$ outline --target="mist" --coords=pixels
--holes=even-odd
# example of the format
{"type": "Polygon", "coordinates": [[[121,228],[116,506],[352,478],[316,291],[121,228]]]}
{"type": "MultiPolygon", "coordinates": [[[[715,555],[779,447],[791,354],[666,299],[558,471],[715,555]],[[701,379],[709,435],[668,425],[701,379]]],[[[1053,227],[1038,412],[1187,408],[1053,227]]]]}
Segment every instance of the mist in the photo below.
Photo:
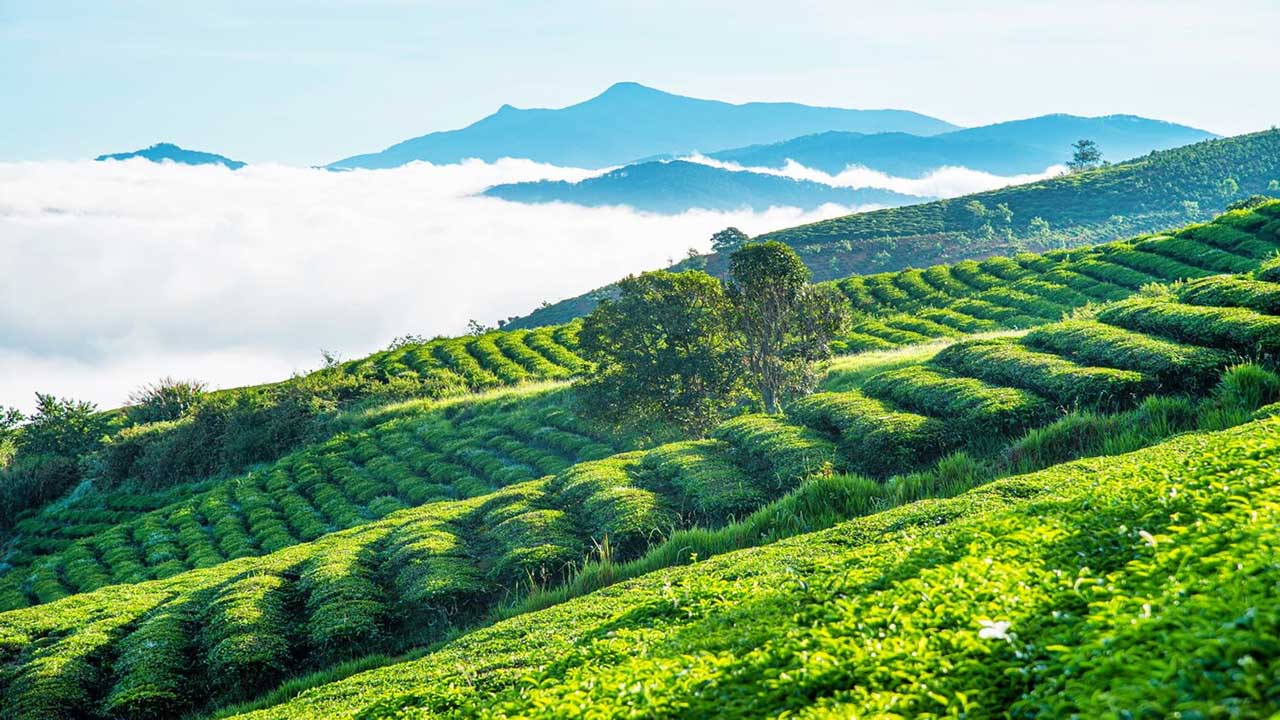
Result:
{"type": "Polygon", "coordinates": [[[938,198],[949,198],[1037,181],[1063,174],[1068,170],[1064,165],[1053,165],[1038,173],[1003,176],[962,167],[949,166],[939,168],[919,178],[898,177],[857,165],[851,165],[835,175],[805,166],[788,158],[782,168],[757,167],[722,161],[697,154],[682,159],[732,171],[746,171],[811,181],[837,187],[860,188],[879,188],[916,196],[938,198]]]}
{"type": "Polygon", "coordinates": [[[730,213],[695,211],[668,217],[618,208],[518,204],[473,195],[492,184],[539,179],[581,180],[595,172],[512,160],[339,173],[275,165],[253,165],[239,169],[127,161],[0,163],[0,264],[6,276],[0,304],[0,404],[30,409],[37,391],[94,401],[103,407],[118,406],[134,388],[165,375],[195,378],[220,388],[279,379],[319,366],[321,348],[350,359],[378,350],[399,334],[460,334],[472,318],[487,324],[604,285],[626,274],[664,266],[692,249],[707,251],[711,233],[732,224],[752,234],[851,212],[834,205],[807,213],[792,209],[730,213]]]}

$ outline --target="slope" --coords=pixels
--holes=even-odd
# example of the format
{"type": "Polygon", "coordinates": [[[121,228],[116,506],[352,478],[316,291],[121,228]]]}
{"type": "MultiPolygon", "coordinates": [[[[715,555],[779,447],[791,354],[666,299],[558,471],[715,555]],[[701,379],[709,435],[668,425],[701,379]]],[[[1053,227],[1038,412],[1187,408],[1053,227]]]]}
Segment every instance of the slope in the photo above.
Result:
{"type": "MultiPolygon", "coordinates": [[[[1194,144],[1092,171],[950,199],[857,214],[768,233],[755,239],[780,241],[795,247],[818,280],[1011,254],[1019,250],[1064,249],[1143,233],[1164,231],[1215,215],[1231,203],[1255,194],[1280,194],[1280,129],[1194,144]]],[[[561,323],[587,313],[610,289],[604,289],[561,301],[511,321],[510,327],[531,327],[561,323]]],[[[727,270],[727,255],[716,253],[680,263],[679,268],[696,267],[722,277],[727,270]]]]}
{"type": "Polygon", "coordinates": [[[1120,458],[1082,462],[998,482],[951,500],[925,502],[840,525],[831,530],[653,575],[460,637],[423,657],[322,686],[248,718],[583,717],[755,717],[785,714],[803,717],[1040,716],[1111,717],[1119,707],[1154,716],[1268,717],[1278,702],[1273,675],[1280,622],[1273,589],[1280,576],[1271,554],[1280,537],[1280,420],[1266,419],[1226,433],[1189,436],[1120,458]]]}
{"type": "Polygon", "coordinates": [[[918,197],[875,188],[861,189],[842,188],[767,174],[731,171],[686,161],[638,163],[578,182],[545,180],[497,185],[484,191],[484,195],[525,203],[565,202],[590,207],[624,205],[643,211],[673,214],[696,208],[729,211],[746,208],[760,212],[773,207],[796,207],[808,210],[827,204],[835,204],[852,207],[869,205],[896,206],[924,200],[918,197]]]}
{"type": "Polygon", "coordinates": [[[519,109],[506,105],[490,116],[462,129],[433,133],[401,142],[380,152],[351,157],[329,164],[330,169],[391,168],[415,161],[449,163],[471,158],[491,161],[506,157],[526,158],[563,166],[602,168],[661,154],[678,154],[780,140],[802,134],[834,129],[864,132],[901,131],[924,135],[955,129],[953,125],[934,118],[903,110],[855,110],[815,107],[791,103],[748,103],[740,105],[673,95],[628,81],[613,85],[597,97],[561,109],[519,109]]]}
{"type": "MultiPolygon", "coordinates": [[[[1236,425],[1262,403],[1275,400],[1280,379],[1256,368],[1233,369],[1214,393],[1204,394],[1236,356],[1275,358],[1280,345],[1280,286],[1274,265],[1251,277],[1216,276],[1177,289],[1176,293],[1106,305],[1093,322],[1050,325],[1025,338],[965,341],[952,346],[924,365],[887,371],[871,378],[858,390],[816,395],[789,408],[787,417],[747,415],[728,421],[707,441],[683,442],[569,466],[551,475],[468,500],[432,502],[263,555],[250,552],[235,560],[149,582],[107,588],[0,615],[0,674],[6,713],[15,718],[81,716],[142,717],[162,709],[251,696],[298,668],[319,667],[351,655],[441,639],[474,621],[509,594],[561,583],[590,548],[606,564],[658,550],[668,565],[812,528],[814,509],[821,523],[921,497],[950,494],[992,476],[1084,454],[1110,454],[1122,449],[1126,432],[1137,447],[1186,428],[1236,425]],[[715,527],[760,507],[774,511],[749,516],[729,538],[677,532],[692,525],[715,527]],[[992,469],[957,479],[958,449],[993,462],[992,469]],[[831,476],[831,467],[861,471],[881,482],[831,476]],[[930,465],[933,458],[944,459],[924,475],[901,473],[930,465]],[[1056,417],[1069,408],[1095,408],[1094,413],[1056,417]],[[1206,397],[1200,403],[1168,396],[1173,392],[1206,397]]],[[[263,472],[272,492],[333,481],[263,472]]],[[[72,560],[64,550],[59,560],[81,575],[112,558],[83,552],[72,560]]],[[[393,699],[399,704],[442,699],[433,689],[426,696],[393,699]]],[[[631,616],[651,617],[644,601],[631,616]]]]}
{"type": "Polygon", "coordinates": [[[925,137],[903,133],[864,134],[844,132],[825,132],[771,144],[724,150],[708,154],[715,159],[751,167],[783,168],[788,160],[834,175],[852,166],[864,167],[898,177],[921,177],[941,167],[961,167],[1001,175],[1033,174],[1071,160],[1071,143],[1084,138],[1095,140],[1107,160],[1118,161],[1213,138],[1213,134],[1190,127],[1128,115],[1116,115],[1091,118],[1059,114],[970,128],[925,137]]]}

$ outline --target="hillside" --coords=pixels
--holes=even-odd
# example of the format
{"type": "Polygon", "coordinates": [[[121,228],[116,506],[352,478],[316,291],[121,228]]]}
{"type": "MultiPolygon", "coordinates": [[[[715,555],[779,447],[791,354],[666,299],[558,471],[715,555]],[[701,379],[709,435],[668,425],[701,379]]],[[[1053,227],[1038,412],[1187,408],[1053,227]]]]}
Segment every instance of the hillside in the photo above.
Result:
{"type": "MultiPolygon", "coordinates": [[[[527,714],[529,702],[561,716],[516,684],[528,667],[546,675],[537,692],[552,696],[595,673],[649,678],[654,694],[680,693],[676,659],[642,638],[699,627],[674,645],[686,659],[718,648],[708,624],[728,623],[743,644],[824,642],[789,610],[780,616],[758,604],[851,582],[843,565],[861,556],[875,583],[852,595],[872,609],[892,597],[919,596],[905,551],[947,577],[966,577],[995,551],[1002,584],[1073,557],[1068,583],[1124,567],[1173,536],[1201,543],[1250,512],[1249,493],[1270,493],[1276,423],[1256,411],[1280,398],[1280,379],[1266,369],[1280,351],[1280,271],[1257,258],[1280,246],[1280,202],[1135,245],[1170,277],[1198,278],[1156,291],[1118,285],[1106,294],[1120,299],[1059,323],[1044,315],[1031,333],[952,340],[927,352],[875,358],[777,416],[744,414],[724,422],[706,439],[647,445],[597,433],[579,421],[563,385],[550,381],[507,390],[502,383],[571,373],[529,370],[558,357],[560,369],[572,364],[573,328],[411,343],[335,369],[345,375],[374,379],[462,377],[484,394],[371,406],[351,413],[319,440],[244,472],[78,492],[21,520],[0,583],[0,710],[7,718],[150,717],[178,712],[271,707],[262,717],[389,717],[403,708],[527,714]],[[1058,528],[1079,525],[1094,556],[1024,532],[1028,554],[963,539],[1000,537],[1006,527],[1058,528]],[[1185,274],[1168,249],[1249,272],[1234,275],[1185,274]],[[456,657],[485,658],[478,682],[446,689],[456,657]],[[1102,462],[1062,465],[1076,458],[1124,453],[1165,442],[1152,450],[1102,462]],[[1134,539],[1132,543],[1098,543],[1095,525],[1134,539]],[[628,631],[618,653],[608,653],[606,628],[628,631]],[[385,657],[444,641],[421,659],[385,657]],[[320,673],[276,694],[279,684],[308,670],[320,673]],[[1175,524],[1164,487],[1181,487],[1175,524]],[[917,555],[933,543],[961,554],[917,555]],[[1227,471],[1241,481],[1196,483],[1227,471]],[[1102,495],[1114,503],[1081,505],[1102,495]]],[[[1034,603],[990,604],[941,579],[936,599],[971,614],[948,632],[1011,631],[1038,646],[1087,647],[1054,639],[1112,616],[1066,612],[1078,595],[1049,583],[1034,603]]],[[[1115,245],[1069,261],[1026,256],[1018,263],[947,268],[953,283],[992,278],[1039,265],[1039,284],[1022,281],[1014,296],[1052,303],[1054,280],[1106,265],[1115,245]]],[[[1013,689],[993,674],[975,707],[1090,701],[1086,694],[1069,701],[1048,671],[1013,689]]],[[[909,285],[901,273],[885,281],[843,280],[852,303],[891,320],[903,300],[875,289],[909,285]]],[[[1177,573],[1133,572],[1133,597],[1184,593],[1181,578],[1205,577],[1185,564],[1177,573]]],[[[764,703],[770,688],[712,663],[700,675],[764,703]]],[[[1214,702],[1208,690],[1169,689],[1180,701],[1214,702]]],[[[1218,624],[1208,621],[1179,630],[1192,645],[1218,624]]],[[[1251,540],[1231,535],[1231,562],[1250,556],[1251,540]]],[[[840,693],[865,684],[840,677],[829,688],[849,702],[872,702],[840,693]]],[[[964,643],[937,647],[937,663],[964,656],[964,643]]],[[[726,653],[785,665],[786,652],[726,653]]],[[[911,613],[907,628],[928,628],[928,614],[911,613]]],[[[937,692],[910,700],[930,708],[937,692]]]]}
{"type": "Polygon", "coordinates": [[[578,182],[556,181],[535,181],[500,185],[487,189],[483,194],[516,202],[533,203],[563,202],[592,207],[605,206],[627,206],[643,211],[673,214],[696,208],[729,211],[745,208],[760,211],[773,207],[796,207],[808,210],[827,204],[847,206],[897,206],[925,199],[886,190],[838,188],[811,181],[800,181],[768,174],[730,171],[687,161],[638,163],[578,182]]]}
{"type": "Polygon", "coordinates": [[[98,161],[119,160],[127,160],[135,158],[141,158],[156,162],[170,162],[189,165],[205,165],[216,164],[235,170],[244,167],[246,163],[230,159],[217,154],[185,149],[170,143],[159,143],[146,148],[131,152],[99,155],[94,159],[98,161]]]}
{"type": "MultiPolygon", "coordinates": [[[[1012,254],[1022,250],[1040,251],[1067,248],[1145,233],[1161,232],[1220,213],[1229,203],[1254,194],[1280,195],[1280,130],[1268,131],[1194,144],[1096,170],[951,199],[862,213],[767,233],[757,239],[781,241],[796,248],[817,279],[827,279],[1012,254]]],[[[604,289],[557,302],[510,322],[508,327],[530,327],[562,323],[589,312],[604,289]]],[[[714,254],[681,263],[680,267],[702,267],[714,275],[724,274],[727,257],[714,254]]]]}
{"type": "Polygon", "coordinates": [[[1084,138],[1095,140],[1105,159],[1115,162],[1212,138],[1211,133],[1181,125],[1128,115],[1116,115],[1092,118],[1057,114],[964,129],[924,137],[905,133],[866,134],[845,132],[825,132],[771,144],[723,150],[708,154],[712,158],[749,167],[783,168],[789,160],[833,175],[855,165],[899,177],[920,177],[941,167],[954,166],[1001,175],[1040,173],[1050,166],[1064,164],[1072,158],[1071,143],[1084,138]]]}
{"type": "MultiPolygon", "coordinates": [[[[451,708],[465,717],[484,707],[520,712],[526,701],[561,716],[514,684],[530,666],[548,674],[537,693],[551,696],[583,672],[648,678],[654,693],[681,692],[677,665],[711,653],[667,655],[644,635],[701,627],[674,648],[720,648],[705,622],[730,627],[743,648],[770,642],[826,645],[793,612],[796,592],[816,611],[843,596],[886,609],[893,597],[922,596],[910,568],[938,567],[931,605],[948,602],[960,615],[898,614],[898,623],[923,632],[935,621],[967,638],[991,624],[1066,659],[1088,648],[1057,638],[1113,616],[1082,607],[1072,584],[1141,562],[1183,563],[1175,573],[1133,570],[1125,597],[1187,596],[1180,578],[1217,577],[1185,562],[1187,544],[1210,542],[1220,527],[1236,527],[1272,489],[1275,419],[1247,424],[1261,404],[1277,399],[1280,379],[1259,368],[1229,368],[1239,356],[1271,357],[1280,350],[1279,288],[1274,264],[1253,276],[1222,276],[1103,307],[1084,331],[1076,321],[1044,326],[1028,337],[964,340],[914,364],[872,373],[855,389],[816,394],[789,407],[785,416],[744,415],[725,422],[710,438],[622,452],[578,432],[554,388],[457,401],[391,406],[326,443],[240,477],[213,480],[199,492],[128,520],[114,517],[20,573],[4,597],[36,606],[0,614],[0,702],[7,717],[146,716],[255,698],[290,675],[355,657],[456,638],[426,656],[325,686],[325,674],[310,681],[319,687],[265,716],[388,716],[404,707],[451,708]],[[1074,563],[1061,585],[1045,584],[1030,604],[1015,592],[1003,603],[958,587],[955,578],[989,578],[990,593],[1060,569],[1063,557],[1074,563]],[[1072,465],[988,484],[993,478],[1050,467],[1077,457],[1128,452],[1186,430],[1212,431],[1243,424],[1236,432],[1185,437],[1124,459],[1072,465]],[[486,660],[481,681],[447,689],[454,653],[486,660]],[[635,582],[577,602],[572,598],[641,574],[635,582]],[[712,555],[763,544],[760,552],[703,562],[712,555]],[[821,535],[776,542],[860,516],[821,535]],[[493,613],[513,619],[473,633],[493,613]],[[985,485],[952,501],[915,503],[923,498],[952,496],[985,485]],[[856,556],[868,575],[847,575],[856,556]],[[788,611],[767,611],[773,592],[788,611]],[[1098,531],[1117,533],[1116,542],[1098,543],[1098,531]]],[[[1006,703],[1065,702],[1048,670],[1015,688],[1002,685],[1008,673],[974,676],[992,687],[968,701],[990,709],[1006,703]]],[[[712,662],[698,675],[767,701],[770,687],[712,662]]],[[[86,507],[68,506],[42,521],[56,533],[86,507]]],[[[939,663],[966,656],[968,640],[931,649],[939,663]]],[[[1230,563],[1251,557],[1251,536],[1233,533],[1230,563]]],[[[1220,624],[1207,620],[1180,630],[1190,645],[1220,624]]],[[[724,647],[728,657],[785,663],[785,651],[746,655],[724,647]]],[[[1176,698],[1210,702],[1215,696],[1169,683],[1176,698]]],[[[832,692],[866,685],[840,675],[829,681],[832,692]]],[[[1173,627],[1181,604],[1158,605],[1173,627]]],[[[923,691],[918,703],[944,702],[923,691]]],[[[1031,662],[1011,652],[1001,662],[1031,662]]]]}
{"type": "Polygon", "coordinates": [[[737,105],[670,94],[628,81],[613,85],[595,98],[560,109],[518,109],[509,105],[465,128],[433,133],[401,142],[375,153],[354,156],[331,163],[329,169],[391,168],[415,161],[451,163],[470,158],[492,161],[505,157],[525,158],[563,166],[603,168],[657,155],[679,155],[758,143],[773,142],[809,133],[831,130],[866,132],[897,131],[925,135],[956,129],[947,122],[904,110],[857,110],[808,106],[792,103],[749,103],[737,105]]]}

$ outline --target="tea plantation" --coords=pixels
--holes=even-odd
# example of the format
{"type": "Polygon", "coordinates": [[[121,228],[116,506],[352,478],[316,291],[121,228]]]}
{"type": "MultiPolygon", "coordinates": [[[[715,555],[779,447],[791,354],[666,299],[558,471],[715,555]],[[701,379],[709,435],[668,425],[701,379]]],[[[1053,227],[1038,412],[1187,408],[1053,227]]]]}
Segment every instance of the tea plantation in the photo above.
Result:
{"type": "Polygon", "coordinates": [[[600,431],[580,418],[562,380],[582,370],[573,325],[410,343],[340,367],[342,372],[390,383],[403,376],[453,389],[436,397],[352,411],[325,438],[239,473],[179,479],[151,491],[133,484],[70,495],[23,516],[13,529],[0,586],[0,716],[8,718],[313,717],[1268,717],[1280,707],[1276,545],[1280,540],[1280,262],[1280,202],[1173,233],[1091,248],[844,279],[838,286],[862,315],[844,349],[893,348],[944,336],[946,347],[876,368],[787,405],[781,415],[738,414],[701,439],[651,444],[600,431]]]}

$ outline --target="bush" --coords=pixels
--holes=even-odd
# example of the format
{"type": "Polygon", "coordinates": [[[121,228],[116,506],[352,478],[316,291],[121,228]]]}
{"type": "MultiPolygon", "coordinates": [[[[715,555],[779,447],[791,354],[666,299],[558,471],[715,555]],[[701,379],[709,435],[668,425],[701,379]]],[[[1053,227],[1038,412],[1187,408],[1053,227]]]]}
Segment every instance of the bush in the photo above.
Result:
{"type": "Polygon", "coordinates": [[[761,484],[772,492],[789,490],[809,475],[827,472],[835,458],[834,448],[831,443],[809,430],[785,423],[779,416],[761,415],[742,415],[721,424],[713,433],[713,437],[728,444],[730,457],[750,474],[755,473],[767,480],[761,484]]]}
{"type": "Polygon", "coordinates": [[[162,421],[172,421],[180,419],[199,403],[205,394],[206,386],[203,382],[191,380],[178,380],[171,377],[165,377],[151,384],[145,385],[129,395],[125,411],[130,421],[135,424],[141,424],[162,421]]]}
{"type": "Polygon", "coordinates": [[[1129,370],[1082,366],[1056,355],[1032,351],[1014,339],[962,341],[944,349],[933,359],[934,363],[959,374],[977,378],[993,384],[1020,388],[1034,392],[1063,406],[1124,404],[1132,401],[1154,384],[1139,373],[1129,370]]]}
{"type": "Polygon", "coordinates": [[[1177,292],[1178,299],[1186,304],[1219,307],[1243,307],[1270,315],[1280,315],[1280,284],[1255,280],[1239,276],[1217,276],[1185,284],[1177,292]]]}
{"type": "Polygon", "coordinates": [[[1260,314],[1248,309],[1203,307],[1149,299],[1135,299],[1114,304],[1100,310],[1097,317],[1102,322],[1137,331],[1153,333],[1185,342],[1217,348],[1243,355],[1270,355],[1280,352],[1280,318],[1260,314]]]}
{"type": "Polygon", "coordinates": [[[1022,341],[1028,346],[1072,358],[1083,364],[1132,370],[1155,379],[1161,388],[1197,392],[1216,381],[1218,375],[1230,362],[1230,355],[1213,349],[1187,345],[1089,320],[1073,320],[1033,329],[1022,341]]]}
{"type": "Polygon", "coordinates": [[[863,389],[869,395],[911,411],[938,417],[944,417],[960,424],[961,431],[978,436],[1006,433],[1046,421],[1056,412],[1051,405],[1035,395],[1019,389],[994,386],[973,378],[953,376],[922,366],[889,371],[870,378],[863,389]]]}
{"type": "Polygon", "coordinates": [[[856,391],[837,393],[820,393],[792,404],[786,411],[795,421],[836,438],[841,457],[849,468],[874,476],[883,476],[900,472],[932,460],[958,441],[957,434],[950,432],[944,421],[916,414],[903,412],[856,391]]]}

